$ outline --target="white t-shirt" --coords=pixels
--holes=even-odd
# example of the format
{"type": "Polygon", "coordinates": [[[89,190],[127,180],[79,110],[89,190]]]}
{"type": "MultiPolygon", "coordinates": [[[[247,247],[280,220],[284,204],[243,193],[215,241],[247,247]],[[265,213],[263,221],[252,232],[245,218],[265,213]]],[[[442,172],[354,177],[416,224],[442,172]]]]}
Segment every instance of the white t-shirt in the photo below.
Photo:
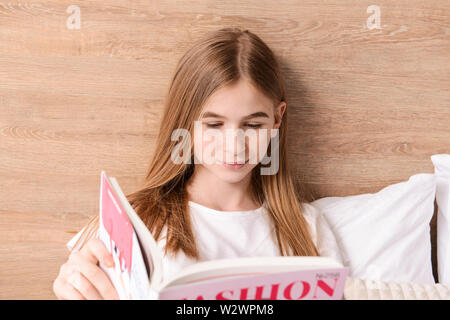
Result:
{"type": "MultiPolygon", "coordinates": [[[[209,208],[189,200],[189,207],[193,231],[199,253],[199,261],[203,261],[230,258],[265,256],[280,256],[273,224],[267,211],[263,206],[257,209],[248,211],[220,211],[209,208]]],[[[324,217],[317,208],[308,203],[303,203],[303,213],[310,229],[312,239],[321,256],[331,257],[343,264],[339,248],[334,235],[324,217]]],[[[175,256],[171,254],[163,256],[163,280],[169,278],[187,266],[197,262],[197,260],[189,258],[180,251],[175,256]]],[[[165,242],[165,228],[157,243],[162,252],[164,252],[165,242]]],[[[81,232],[81,231],[67,243],[67,247],[71,249],[81,232]]]]}

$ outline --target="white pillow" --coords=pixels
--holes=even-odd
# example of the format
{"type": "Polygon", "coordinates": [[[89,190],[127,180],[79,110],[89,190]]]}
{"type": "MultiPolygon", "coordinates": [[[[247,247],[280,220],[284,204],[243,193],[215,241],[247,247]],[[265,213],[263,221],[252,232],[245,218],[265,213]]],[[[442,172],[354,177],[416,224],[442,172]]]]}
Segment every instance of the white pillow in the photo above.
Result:
{"type": "Polygon", "coordinates": [[[437,154],[430,157],[435,167],[436,185],[436,200],[438,208],[437,223],[437,255],[438,273],[439,283],[450,283],[450,154],[437,154]]]}
{"type": "Polygon", "coordinates": [[[422,173],[411,176],[408,181],[395,184],[388,186],[376,193],[363,194],[344,197],[327,197],[310,202],[323,213],[335,235],[342,252],[344,264],[350,268],[350,276],[373,280],[404,282],[414,282],[424,284],[435,284],[432,272],[430,228],[429,224],[434,212],[434,206],[436,183],[434,174],[426,174],[422,173]]]}

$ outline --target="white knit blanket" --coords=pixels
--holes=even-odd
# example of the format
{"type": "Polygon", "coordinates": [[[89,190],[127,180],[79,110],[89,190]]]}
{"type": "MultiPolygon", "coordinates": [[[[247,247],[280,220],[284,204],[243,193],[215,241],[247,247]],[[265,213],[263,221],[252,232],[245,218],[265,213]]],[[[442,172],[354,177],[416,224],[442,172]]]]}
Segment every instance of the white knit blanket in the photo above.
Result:
{"type": "Polygon", "coordinates": [[[431,284],[403,283],[393,282],[387,282],[372,280],[365,280],[357,278],[348,277],[344,289],[344,299],[347,300],[450,300],[450,284],[439,284],[441,283],[431,284]]]}

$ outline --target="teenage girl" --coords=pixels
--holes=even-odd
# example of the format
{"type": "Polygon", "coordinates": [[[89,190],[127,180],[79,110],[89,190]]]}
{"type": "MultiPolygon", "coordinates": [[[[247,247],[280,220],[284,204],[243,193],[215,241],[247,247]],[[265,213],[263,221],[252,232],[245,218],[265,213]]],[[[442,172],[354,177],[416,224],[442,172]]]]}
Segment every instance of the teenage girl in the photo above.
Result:
{"type": "MultiPolygon", "coordinates": [[[[289,170],[287,142],[287,116],[289,112],[284,84],[277,60],[269,47],[254,33],[236,28],[226,28],[211,33],[193,44],[178,63],[165,100],[165,107],[154,152],[143,187],[126,197],[164,251],[163,264],[163,277],[169,277],[188,265],[200,261],[235,257],[291,255],[298,256],[330,256],[342,262],[334,236],[320,212],[307,202],[303,189],[294,180],[289,170]],[[195,122],[204,131],[214,129],[225,134],[226,130],[237,131],[275,129],[278,146],[278,169],[271,174],[261,174],[263,166],[260,158],[255,162],[249,161],[251,151],[263,136],[258,135],[257,140],[245,139],[244,152],[239,153],[237,147],[229,148],[225,142],[222,152],[215,154],[215,163],[198,161],[213,140],[194,132],[195,122]],[[186,129],[192,138],[189,161],[174,161],[173,150],[181,142],[172,138],[172,133],[179,128],[186,129]]],[[[95,236],[98,228],[98,214],[68,245],[72,249],[67,262],[62,265],[53,285],[54,292],[59,299],[117,299],[118,295],[107,276],[98,265],[110,266],[114,263],[104,244],[95,236]]],[[[268,152],[274,142],[269,139],[264,146],[268,152]]]]}

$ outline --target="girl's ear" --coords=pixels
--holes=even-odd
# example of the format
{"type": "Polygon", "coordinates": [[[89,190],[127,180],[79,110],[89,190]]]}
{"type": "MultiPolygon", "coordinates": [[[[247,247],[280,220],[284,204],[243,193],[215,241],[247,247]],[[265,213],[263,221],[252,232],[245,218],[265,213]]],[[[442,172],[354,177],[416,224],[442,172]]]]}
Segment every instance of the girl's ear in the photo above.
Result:
{"type": "Polygon", "coordinates": [[[275,114],[274,112],[275,118],[274,129],[278,129],[280,127],[282,120],[283,115],[286,109],[286,103],[285,101],[281,101],[275,108],[275,114]]]}

